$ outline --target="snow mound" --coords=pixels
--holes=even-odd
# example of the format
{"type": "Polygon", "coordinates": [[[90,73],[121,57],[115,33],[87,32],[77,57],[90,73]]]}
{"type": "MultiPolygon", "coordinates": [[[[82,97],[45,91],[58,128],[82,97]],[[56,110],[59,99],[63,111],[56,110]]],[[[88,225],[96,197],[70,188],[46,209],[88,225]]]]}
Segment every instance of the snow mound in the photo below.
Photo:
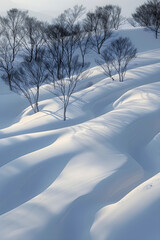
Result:
{"type": "Polygon", "coordinates": [[[128,239],[132,240],[137,239],[142,239],[149,240],[151,239],[158,240],[160,235],[159,224],[160,220],[160,216],[159,211],[157,211],[160,207],[160,190],[159,192],[160,184],[160,173],[159,173],[133,190],[127,195],[123,199],[116,203],[108,206],[100,210],[97,214],[94,222],[91,229],[91,233],[94,240],[104,240],[108,239],[117,240],[128,239]]]}
{"type": "Polygon", "coordinates": [[[33,114],[25,99],[9,91],[4,83],[0,82],[0,197],[1,201],[0,208],[0,240],[109,240],[160,240],[160,193],[159,189],[160,185],[160,154],[159,150],[160,138],[160,40],[155,40],[151,32],[147,32],[142,28],[118,30],[117,34],[130,37],[138,49],[138,56],[129,66],[125,81],[120,84],[116,75],[114,82],[102,74],[100,67],[96,66],[94,60],[96,56],[92,53],[88,57],[92,60],[89,78],[79,83],[77,90],[73,95],[68,109],[66,122],[62,122],[62,109],[61,102],[46,91],[45,87],[41,90],[40,113],[33,114]]]}

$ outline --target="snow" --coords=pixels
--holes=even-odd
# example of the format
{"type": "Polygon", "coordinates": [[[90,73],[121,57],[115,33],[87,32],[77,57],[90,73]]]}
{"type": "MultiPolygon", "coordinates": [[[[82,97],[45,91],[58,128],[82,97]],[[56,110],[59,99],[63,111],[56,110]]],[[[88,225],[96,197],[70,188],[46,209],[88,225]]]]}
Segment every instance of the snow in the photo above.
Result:
{"type": "Polygon", "coordinates": [[[102,209],[97,213],[95,221],[91,229],[91,233],[94,239],[104,240],[105,239],[128,239],[132,240],[137,239],[144,239],[148,240],[151,239],[158,240],[160,235],[159,234],[159,229],[160,215],[158,209],[160,209],[160,200],[159,202],[160,196],[159,188],[160,180],[160,174],[157,174],[152,178],[137,187],[122,199],[116,203],[108,206],[102,209]]]}
{"type": "Polygon", "coordinates": [[[51,94],[47,92],[45,86],[41,89],[40,112],[34,114],[25,99],[9,91],[7,86],[1,81],[0,86],[0,195],[1,202],[0,207],[0,240],[82,240],[142,240],[160,240],[160,173],[160,152],[159,148],[160,136],[160,40],[154,39],[153,33],[146,31],[142,28],[127,28],[115,32],[119,35],[130,37],[138,50],[137,58],[130,65],[124,82],[120,83],[115,75],[116,81],[112,81],[101,73],[101,69],[94,64],[95,53],[90,53],[88,58],[93,60],[91,65],[89,78],[79,83],[77,90],[73,95],[67,113],[67,121],[63,121],[61,102],[51,94]]]}

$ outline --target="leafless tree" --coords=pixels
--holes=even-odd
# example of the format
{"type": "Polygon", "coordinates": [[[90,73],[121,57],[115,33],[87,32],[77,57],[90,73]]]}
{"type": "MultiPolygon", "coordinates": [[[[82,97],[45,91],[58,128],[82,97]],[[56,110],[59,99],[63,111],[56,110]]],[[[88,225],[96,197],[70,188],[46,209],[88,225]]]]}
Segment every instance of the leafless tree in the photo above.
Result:
{"type": "Polygon", "coordinates": [[[110,19],[111,12],[107,9],[109,8],[101,7],[97,7],[95,11],[96,12],[88,12],[84,22],[85,31],[92,33],[92,38],[91,38],[93,49],[95,49],[99,55],[102,47],[106,40],[111,36],[112,32],[111,30],[112,26],[110,19]]]}
{"type": "Polygon", "coordinates": [[[83,24],[79,25],[79,29],[78,34],[79,35],[78,48],[79,48],[82,59],[82,66],[84,66],[85,62],[85,58],[86,54],[88,54],[91,50],[91,34],[90,32],[86,32],[83,25],[81,25],[83,24]]]}
{"type": "Polygon", "coordinates": [[[35,60],[37,59],[39,50],[43,47],[45,42],[44,38],[44,34],[45,24],[39,21],[35,18],[31,17],[26,17],[25,19],[23,31],[24,31],[24,37],[22,41],[22,43],[23,51],[27,58],[30,63],[34,58],[35,60]]]}
{"type": "MultiPolygon", "coordinates": [[[[68,58],[67,61],[69,65],[69,69],[68,67],[69,72],[71,71],[69,70],[71,65],[72,59],[74,56],[77,50],[78,45],[79,41],[80,43],[81,35],[79,34],[81,30],[80,28],[80,24],[78,22],[82,15],[84,14],[85,8],[81,5],[79,6],[77,5],[72,8],[73,9],[68,9],[56,19],[56,23],[61,27],[62,30],[62,27],[66,29],[65,35],[63,38],[63,44],[62,48],[64,51],[65,57],[68,58]]],[[[63,32],[64,34],[64,31],[63,32]]]]}
{"type": "Polygon", "coordinates": [[[15,59],[15,58],[20,50],[22,39],[24,38],[23,29],[24,22],[27,15],[27,11],[21,11],[17,9],[12,9],[7,12],[7,16],[5,17],[0,17],[0,24],[3,30],[3,36],[4,36],[11,51],[12,55],[12,63],[15,59]]]}
{"type": "Polygon", "coordinates": [[[85,76],[84,71],[87,68],[88,64],[79,60],[77,53],[78,44],[81,38],[79,25],[78,20],[82,15],[84,10],[83,6],[76,6],[72,9],[68,9],[55,20],[53,25],[50,25],[47,29],[46,37],[46,41],[48,48],[47,55],[45,63],[47,68],[50,75],[51,82],[51,86],[49,91],[53,92],[57,96],[58,96],[61,101],[63,105],[63,116],[64,122],[66,119],[66,113],[70,98],[74,91],[78,82],[85,76]]]}
{"type": "Polygon", "coordinates": [[[79,19],[82,17],[85,12],[85,7],[84,9],[83,5],[76,5],[72,8],[70,8],[64,11],[55,21],[56,22],[60,24],[61,23],[64,27],[67,26],[69,32],[73,31],[73,26],[78,23],[79,19]]]}
{"type": "Polygon", "coordinates": [[[112,42],[102,53],[101,56],[101,60],[97,60],[97,62],[102,68],[105,74],[113,80],[114,80],[113,76],[116,72],[118,74],[120,83],[121,82],[123,82],[127,69],[127,67],[129,63],[132,59],[136,57],[137,50],[136,49],[128,38],[124,38],[120,37],[112,42]]]}
{"type": "Polygon", "coordinates": [[[61,78],[61,74],[62,60],[65,53],[64,49],[66,40],[65,40],[68,35],[68,32],[64,27],[57,23],[57,24],[50,25],[47,27],[45,36],[47,49],[48,49],[45,62],[48,70],[52,76],[53,81],[54,83],[54,79],[59,79],[61,78]],[[56,73],[56,77],[55,75],[56,73]]]}
{"type": "Polygon", "coordinates": [[[148,0],[147,2],[143,4],[139,7],[136,10],[134,14],[132,14],[133,17],[136,22],[141,26],[143,26],[151,30],[155,33],[155,37],[158,38],[158,34],[160,31],[160,0],[148,0]]]}
{"type": "Polygon", "coordinates": [[[52,82],[51,82],[49,90],[51,92],[56,96],[59,98],[63,105],[63,119],[65,122],[66,118],[67,108],[69,104],[71,95],[73,94],[79,81],[85,78],[87,78],[88,74],[85,70],[86,70],[89,64],[90,63],[84,63],[83,67],[82,64],[78,59],[78,56],[74,56],[71,61],[69,60],[68,59],[65,55],[62,61],[62,66],[60,70],[61,72],[61,79],[57,79],[56,81],[52,82]]]}
{"type": "Polygon", "coordinates": [[[105,10],[108,11],[110,16],[111,28],[116,29],[114,30],[118,30],[121,25],[125,23],[125,19],[121,14],[121,8],[119,6],[115,5],[107,5],[103,8],[107,9],[105,10]]]}
{"type": "Polygon", "coordinates": [[[132,26],[134,27],[138,27],[140,25],[133,19],[135,18],[130,17],[128,18],[127,19],[128,23],[132,26]]]}
{"type": "Polygon", "coordinates": [[[24,61],[18,69],[13,73],[12,86],[12,90],[17,93],[23,95],[28,101],[34,112],[34,113],[39,112],[39,100],[40,88],[48,79],[49,75],[43,60],[44,55],[44,51],[42,49],[40,53],[39,51],[39,55],[36,60],[32,60],[32,62],[24,61]]]}
{"type": "MultiPolygon", "coordinates": [[[[79,33],[79,25],[77,22],[79,18],[83,15],[85,9],[82,5],[80,6],[76,5],[72,9],[68,9],[63,12],[58,18],[54,20],[54,23],[46,28],[45,37],[46,44],[49,50],[48,58],[51,59],[50,64],[48,60],[47,66],[53,65],[53,69],[56,65],[57,75],[57,79],[61,79],[61,75],[60,71],[62,64],[62,60],[64,57],[64,55],[68,57],[68,63],[72,61],[73,56],[74,56],[77,49],[77,45],[80,37],[78,33],[79,33]]],[[[53,72],[51,68],[48,69],[53,73],[53,72]]]]}
{"type": "Polygon", "coordinates": [[[5,37],[2,37],[0,40],[0,69],[2,78],[9,86],[10,90],[12,90],[12,76],[14,75],[12,75],[14,67],[13,58],[12,50],[11,50],[5,37]]]}

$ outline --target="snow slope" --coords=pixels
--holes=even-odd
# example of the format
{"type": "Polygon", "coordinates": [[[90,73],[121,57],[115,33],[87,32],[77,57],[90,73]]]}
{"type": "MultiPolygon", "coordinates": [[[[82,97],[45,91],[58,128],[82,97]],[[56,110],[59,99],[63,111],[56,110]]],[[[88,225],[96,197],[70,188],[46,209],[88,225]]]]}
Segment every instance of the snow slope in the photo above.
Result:
{"type": "MultiPolygon", "coordinates": [[[[141,28],[120,30],[117,34],[130,37],[133,42],[138,49],[138,56],[130,65],[124,82],[112,81],[104,76],[99,67],[92,63],[89,78],[84,80],[78,85],[77,90],[72,97],[68,110],[67,121],[62,122],[62,107],[60,102],[46,91],[44,87],[41,91],[40,112],[34,115],[25,99],[9,91],[7,86],[0,82],[0,197],[0,240],[107,240],[160,240],[160,153],[159,149],[160,139],[160,39],[156,40],[151,33],[141,28]]],[[[91,55],[87,57],[94,60],[95,56],[91,55]]]]}

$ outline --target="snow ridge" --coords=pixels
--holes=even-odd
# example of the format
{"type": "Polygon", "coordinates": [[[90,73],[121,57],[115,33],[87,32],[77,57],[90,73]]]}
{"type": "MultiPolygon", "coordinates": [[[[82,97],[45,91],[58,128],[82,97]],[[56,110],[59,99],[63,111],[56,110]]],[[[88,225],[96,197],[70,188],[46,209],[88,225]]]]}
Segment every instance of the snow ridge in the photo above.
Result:
{"type": "MultiPolygon", "coordinates": [[[[0,183],[0,240],[7,240],[96,240],[133,240],[137,239],[154,240],[160,240],[160,230],[159,226],[160,220],[160,154],[159,150],[160,134],[160,41],[153,38],[152,33],[144,31],[143,28],[119,30],[118,35],[130,37],[138,50],[138,56],[130,65],[124,82],[112,81],[104,76],[98,66],[91,65],[89,78],[79,83],[77,90],[72,97],[68,112],[68,118],[66,122],[62,122],[62,110],[59,100],[50,95],[45,91],[45,87],[41,90],[40,113],[33,114],[25,99],[10,92],[7,87],[1,81],[0,102],[0,183]]],[[[96,56],[88,56],[92,59],[96,56]]]]}

